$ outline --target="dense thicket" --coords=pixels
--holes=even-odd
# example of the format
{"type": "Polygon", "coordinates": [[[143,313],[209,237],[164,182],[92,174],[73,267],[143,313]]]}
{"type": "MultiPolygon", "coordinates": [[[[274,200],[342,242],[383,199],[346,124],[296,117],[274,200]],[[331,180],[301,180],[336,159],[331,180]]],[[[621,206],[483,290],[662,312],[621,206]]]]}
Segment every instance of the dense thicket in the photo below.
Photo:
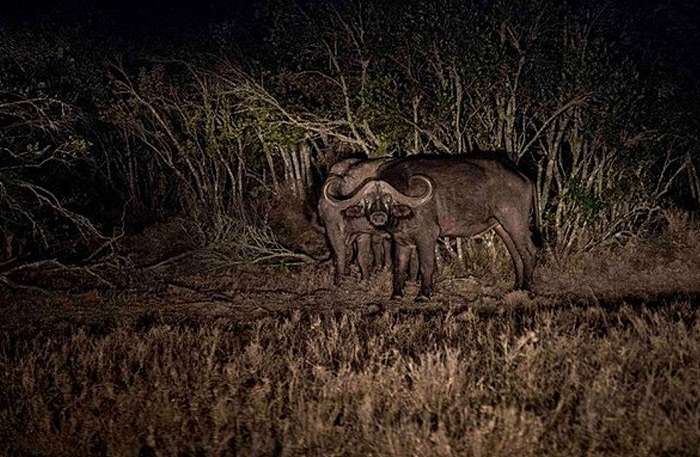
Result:
{"type": "MultiPolygon", "coordinates": [[[[126,31],[108,20],[126,12],[86,9],[70,22],[65,11],[28,26],[5,26],[0,39],[0,263],[49,255],[75,259],[89,256],[113,236],[177,213],[193,221],[203,243],[225,242],[236,247],[264,246],[274,242],[266,216],[272,200],[281,196],[308,198],[330,164],[349,153],[399,156],[421,152],[445,154],[489,150],[503,150],[535,178],[548,241],[561,254],[640,234],[656,225],[662,208],[675,204],[697,208],[700,197],[698,174],[698,84],[681,43],[644,41],[644,21],[599,2],[560,4],[535,0],[472,2],[442,0],[389,2],[261,2],[246,9],[247,16],[225,14],[225,5],[212,2],[186,26],[173,12],[148,34],[134,25],[126,31]]],[[[698,29],[668,6],[656,15],[690,32],[698,29]]],[[[249,256],[262,250],[240,249],[240,255],[249,256]]],[[[157,12],[145,10],[142,26],[157,12]]]]}

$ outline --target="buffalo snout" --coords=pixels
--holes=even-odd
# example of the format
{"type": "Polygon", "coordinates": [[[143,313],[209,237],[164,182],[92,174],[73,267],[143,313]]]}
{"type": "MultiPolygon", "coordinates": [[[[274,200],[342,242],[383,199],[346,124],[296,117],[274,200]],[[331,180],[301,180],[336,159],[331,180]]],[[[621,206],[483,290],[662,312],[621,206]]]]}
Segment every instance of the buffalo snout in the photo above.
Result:
{"type": "Polygon", "coordinates": [[[384,194],[378,188],[372,197],[369,201],[368,212],[367,211],[369,221],[376,227],[381,228],[388,224],[392,200],[391,195],[384,194]]]}
{"type": "Polygon", "coordinates": [[[382,227],[387,224],[388,220],[388,214],[385,212],[372,212],[369,217],[370,221],[374,226],[378,227],[382,227]]]}

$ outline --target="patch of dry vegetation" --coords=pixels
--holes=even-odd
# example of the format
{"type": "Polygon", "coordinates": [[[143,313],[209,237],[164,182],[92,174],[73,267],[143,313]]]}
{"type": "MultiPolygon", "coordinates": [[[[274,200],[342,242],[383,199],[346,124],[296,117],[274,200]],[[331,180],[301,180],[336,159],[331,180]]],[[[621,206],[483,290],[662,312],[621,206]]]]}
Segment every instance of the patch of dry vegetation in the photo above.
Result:
{"type": "Polygon", "coordinates": [[[463,311],[404,312],[384,310],[370,315],[357,312],[329,313],[292,312],[250,321],[222,319],[176,322],[146,316],[134,325],[121,324],[99,332],[85,328],[27,338],[2,337],[0,357],[1,375],[0,441],[3,455],[288,455],[697,455],[700,445],[700,324],[697,307],[688,300],[678,300],[651,308],[621,304],[615,309],[566,305],[555,308],[513,306],[495,313],[492,308],[475,306],[463,311]]]}
{"type": "Polygon", "coordinates": [[[565,294],[584,295],[588,292],[589,297],[618,299],[633,296],[647,298],[656,296],[683,293],[697,293],[700,289],[700,227],[697,221],[691,220],[689,214],[676,211],[666,211],[663,220],[668,225],[651,236],[634,238],[618,246],[604,245],[591,250],[570,255],[557,260],[552,255],[548,256],[546,264],[537,271],[541,291],[561,295],[565,294]]]}
{"type": "Polygon", "coordinates": [[[365,455],[560,455],[697,455],[700,450],[700,312],[700,231],[688,221],[669,219],[669,225],[658,237],[572,255],[558,261],[550,254],[538,268],[535,294],[507,291],[513,279],[508,257],[465,251],[469,263],[444,265],[431,303],[413,303],[417,286],[411,283],[405,300],[389,302],[390,272],[383,272],[370,282],[347,281],[335,286],[330,263],[282,266],[234,264],[205,250],[172,260],[156,256],[142,268],[67,269],[55,263],[19,270],[10,278],[15,285],[0,292],[0,455],[90,456],[365,455]]]}

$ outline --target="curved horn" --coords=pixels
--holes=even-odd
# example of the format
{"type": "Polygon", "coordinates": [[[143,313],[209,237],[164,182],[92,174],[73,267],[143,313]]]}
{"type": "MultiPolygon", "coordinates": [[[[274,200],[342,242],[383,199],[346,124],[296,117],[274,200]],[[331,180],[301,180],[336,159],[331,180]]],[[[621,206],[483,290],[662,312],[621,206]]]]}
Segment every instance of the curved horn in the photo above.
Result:
{"type": "Polygon", "coordinates": [[[339,198],[332,196],[329,191],[331,186],[335,185],[336,183],[340,184],[342,177],[329,177],[323,187],[322,194],[324,199],[329,202],[330,205],[341,210],[349,207],[355,205],[363,199],[365,193],[365,189],[372,184],[373,180],[369,180],[356,187],[351,193],[346,196],[339,198]]]}
{"type": "Polygon", "coordinates": [[[417,182],[421,182],[426,185],[427,189],[422,195],[415,196],[411,196],[403,193],[398,190],[385,181],[378,181],[383,191],[392,195],[396,202],[413,207],[418,207],[423,205],[432,199],[434,195],[434,183],[428,176],[422,175],[414,175],[409,178],[409,184],[417,182]]]}

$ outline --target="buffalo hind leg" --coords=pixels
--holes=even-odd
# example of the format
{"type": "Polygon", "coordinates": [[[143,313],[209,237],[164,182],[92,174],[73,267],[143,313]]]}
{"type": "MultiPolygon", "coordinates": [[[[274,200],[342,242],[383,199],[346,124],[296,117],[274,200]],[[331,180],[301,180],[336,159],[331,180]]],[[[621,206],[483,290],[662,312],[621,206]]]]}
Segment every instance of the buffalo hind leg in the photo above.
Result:
{"type": "Polygon", "coordinates": [[[531,290],[535,261],[537,254],[537,248],[533,242],[528,222],[528,214],[514,209],[506,214],[502,228],[510,237],[511,241],[518,253],[522,264],[522,271],[519,282],[518,288],[531,290]]]}
{"type": "Polygon", "coordinates": [[[537,249],[530,236],[529,230],[525,230],[525,235],[522,236],[520,240],[516,239],[514,241],[520,253],[524,265],[523,280],[523,284],[522,288],[526,290],[531,290],[532,286],[534,270],[537,257],[537,249]]]}
{"type": "Polygon", "coordinates": [[[502,240],[511,256],[515,272],[515,289],[517,290],[521,289],[525,286],[524,281],[524,262],[521,256],[521,254],[515,243],[510,235],[499,222],[493,226],[496,233],[502,240]]]}

